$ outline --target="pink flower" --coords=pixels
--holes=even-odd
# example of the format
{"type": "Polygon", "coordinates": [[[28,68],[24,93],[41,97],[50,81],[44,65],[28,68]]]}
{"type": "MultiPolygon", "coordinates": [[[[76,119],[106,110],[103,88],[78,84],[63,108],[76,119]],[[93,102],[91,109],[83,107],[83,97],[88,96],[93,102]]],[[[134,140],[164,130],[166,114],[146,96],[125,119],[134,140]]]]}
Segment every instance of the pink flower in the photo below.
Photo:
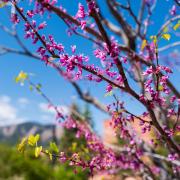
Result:
{"type": "Polygon", "coordinates": [[[31,34],[31,32],[27,31],[25,34],[25,39],[26,39],[30,38],[31,34]]]}
{"type": "Polygon", "coordinates": [[[168,157],[169,160],[172,161],[176,160],[178,157],[178,155],[176,154],[169,154],[168,157]]]}
{"type": "Polygon", "coordinates": [[[113,88],[111,84],[108,84],[106,88],[106,92],[110,92],[113,88]]]}
{"type": "Polygon", "coordinates": [[[34,12],[32,10],[28,10],[27,13],[28,17],[32,18],[34,16],[34,12]]]}
{"type": "Polygon", "coordinates": [[[122,57],[120,58],[121,62],[126,63],[127,63],[127,57],[122,57]]]}
{"type": "Polygon", "coordinates": [[[173,15],[171,16],[176,15],[176,7],[177,6],[173,5],[169,12],[171,13],[169,14],[173,15]]]}
{"type": "Polygon", "coordinates": [[[78,11],[76,15],[76,18],[80,18],[84,19],[86,16],[85,9],[84,11],[84,7],[80,2],[78,5],[78,11]]]}
{"type": "Polygon", "coordinates": [[[25,23],[24,25],[25,27],[25,31],[29,31],[31,28],[29,23],[25,23]]]}
{"type": "Polygon", "coordinates": [[[64,52],[64,46],[62,44],[58,44],[54,46],[56,47],[55,48],[60,52],[64,52]]]}
{"type": "Polygon", "coordinates": [[[172,103],[176,100],[176,96],[172,96],[170,99],[171,104],[172,103]]]}
{"type": "Polygon", "coordinates": [[[32,24],[33,28],[36,28],[36,21],[34,20],[32,20],[32,24]]]}
{"type": "Polygon", "coordinates": [[[18,14],[11,14],[11,20],[14,24],[18,24],[20,21],[17,15],[18,14]]]}
{"type": "Polygon", "coordinates": [[[72,53],[75,53],[76,49],[76,45],[72,45],[71,48],[72,53]]]}
{"type": "Polygon", "coordinates": [[[168,110],[167,118],[168,117],[175,115],[175,113],[174,109],[171,108],[169,109],[168,110]]]}
{"type": "Polygon", "coordinates": [[[153,73],[153,69],[151,65],[150,67],[146,69],[147,70],[143,72],[144,77],[145,75],[149,75],[153,73]]]}
{"type": "Polygon", "coordinates": [[[105,51],[98,49],[97,48],[94,52],[95,57],[101,59],[103,62],[106,58],[107,54],[105,51]]]}
{"type": "Polygon", "coordinates": [[[94,0],[90,1],[88,3],[88,9],[89,15],[94,9],[97,13],[99,10],[96,6],[96,4],[94,0]]]}
{"type": "Polygon", "coordinates": [[[39,47],[37,51],[40,55],[44,55],[46,51],[47,50],[42,47],[39,47]]]}
{"type": "Polygon", "coordinates": [[[86,21],[82,20],[80,22],[81,29],[84,30],[86,26],[86,21]]]}
{"type": "Polygon", "coordinates": [[[41,23],[38,27],[39,30],[43,29],[46,25],[47,26],[46,22],[42,22],[44,23],[41,23]]]}
{"type": "Polygon", "coordinates": [[[60,155],[59,159],[61,162],[62,163],[66,162],[67,158],[68,157],[66,157],[64,152],[60,152],[60,153],[59,157],[60,155]]]}

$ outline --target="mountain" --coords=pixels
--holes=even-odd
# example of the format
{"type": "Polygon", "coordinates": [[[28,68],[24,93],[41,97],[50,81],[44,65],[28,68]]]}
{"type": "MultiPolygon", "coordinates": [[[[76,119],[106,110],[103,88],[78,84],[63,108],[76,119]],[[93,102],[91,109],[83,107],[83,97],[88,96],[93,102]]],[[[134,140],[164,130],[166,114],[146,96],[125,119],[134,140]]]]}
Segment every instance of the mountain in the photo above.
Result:
{"type": "Polygon", "coordinates": [[[45,145],[50,142],[53,138],[53,133],[54,135],[54,137],[58,140],[60,139],[63,133],[63,131],[62,127],[53,125],[45,125],[29,122],[25,123],[22,123],[22,124],[0,127],[0,143],[3,143],[11,145],[16,145],[22,138],[31,134],[40,134],[40,140],[43,145],[45,145]]]}

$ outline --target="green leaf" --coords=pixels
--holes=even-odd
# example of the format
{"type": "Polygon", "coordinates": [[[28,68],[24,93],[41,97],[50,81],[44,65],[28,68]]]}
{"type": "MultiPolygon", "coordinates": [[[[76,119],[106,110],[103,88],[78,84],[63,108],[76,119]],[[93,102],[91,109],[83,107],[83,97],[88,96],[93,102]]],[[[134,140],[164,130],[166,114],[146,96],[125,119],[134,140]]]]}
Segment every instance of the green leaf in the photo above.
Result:
{"type": "Polygon", "coordinates": [[[174,25],[173,29],[176,31],[180,26],[180,19],[177,24],[174,25]]]}
{"type": "Polygon", "coordinates": [[[39,140],[40,136],[38,133],[36,136],[32,135],[31,134],[28,138],[28,144],[31,146],[35,146],[39,140]]]}
{"type": "Polygon", "coordinates": [[[167,33],[164,34],[163,33],[161,37],[164,39],[169,41],[171,37],[171,35],[167,33]]]}
{"type": "Polygon", "coordinates": [[[42,86],[39,82],[36,86],[37,91],[40,91],[42,86]]]}
{"type": "Polygon", "coordinates": [[[23,153],[24,152],[26,147],[27,139],[25,136],[18,145],[17,148],[20,153],[23,153]]]}
{"type": "Polygon", "coordinates": [[[168,29],[167,25],[163,30],[164,33],[167,33],[169,29],[168,29]]]}
{"type": "Polygon", "coordinates": [[[29,87],[30,91],[33,91],[33,86],[31,84],[29,87]]]}
{"type": "Polygon", "coordinates": [[[28,74],[22,71],[18,74],[19,75],[15,77],[15,82],[17,83],[21,82],[19,83],[24,83],[24,81],[28,78],[28,74]]]}
{"type": "Polygon", "coordinates": [[[159,85],[158,88],[159,91],[163,91],[164,87],[161,85],[159,85]]]}
{"type": "Polygon", "coordinates": [[[0,8],[4,8],[2,7],[6,6],[7,2],[0,2],[0,8]]]}
{"type": "Polygon", "coordinates": [[[175,134],[176,136],[180,136],[180,131],[176,131],[175,134]]]}
{"type": "Polygon", "coordinates": [[[157,41],[157,36],[152,35],[152,36],[149,37],[153,40],[153,41],[156,45],[157,41]]]}
{"type": "Polygon", "coordinates": [[[145,46],[146,48],[147,42],[145,39],[142,41],[141,50],[144,50],[145,46]]]}
{"type": "Polygon", "coordinates": [[[49,155],[50,160],[52,160],[52,156],[53,156],[51,152],[50,154],[50,151],[46,149],[45,152],[48,156],[49,155]]]}
{"type": "Polygon", "coordinates": [[[59,150],[55,142],[50,142],[50,147],[53,152],[58,153],[59,151],[59,150]]]}
{"type": "Polygon", "coordinates": [[[77,142],[73,142],[72,145],[72,151],[76,151],[77,146],[77,142]]]}
{"type": "Polygon", "coordinates": [[[35,147],[35,156],[36,158],[39,157],[40,154],[42,150],[42,146],[38,146],[40,147],[35,147]]]}
{"type": "Polygon", "coordinates": [[[52,160],[52,154],[50,152],[49,155],[50,160],[52,160]]]}

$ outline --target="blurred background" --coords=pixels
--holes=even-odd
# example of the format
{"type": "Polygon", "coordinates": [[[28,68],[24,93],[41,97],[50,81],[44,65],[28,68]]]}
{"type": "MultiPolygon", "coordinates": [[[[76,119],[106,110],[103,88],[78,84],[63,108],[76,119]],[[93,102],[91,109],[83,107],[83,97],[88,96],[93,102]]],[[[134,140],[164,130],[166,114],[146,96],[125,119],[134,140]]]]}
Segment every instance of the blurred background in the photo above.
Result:
{"type": "MultiPolygon", "coordinates": [[[[103,141],[112,144],[124,144],[115,137],[113,131],[109,126],[109,116],[80,100],[74,88],[65,80],[57,74],[55,70],[32,58],[15,54],[1,52],[0,61],[0,156],[0,179],[19,180],[19,179],[36,180],[47,180],[51,179],[56,180],[82,180],[91,178],[88,172],[72,168],[67,164],[62,164],[57,160],[50,161],[48,157],[42,156],[37,159],[34,157],[34,153],[30,150],[23,155],[17,152],[17,145],[21,138],[33,134],[40,134],[41,138],[40,142],[44,147],[48,147],[50,141],[54,141],[62,151],[69,153],[78,152],[88,159],[86,145],[84,139],[78,139],[74,137],[76,132],[65,130],[57,124],[55,117],[55,111],[47,106],[49,105],[35,91],[31,92],[26,84],[22,86],[17,85],[14,80],[15,76],[22,70],[29,73],[33,82],[42,84],[42,88],[45,93],[64,114],[68,114],[72,116],[77,116],[73,113],[74,109],[88,120],[97,134],[101,137],[103,141]]],[[[67,28],[56,16],[52,16],[49,20],[47,17],[47,26],[43,32],[45,34],[52,34],[58,42],[62,43],[65,47],[67,52],[71,52],[70,46],[76,44],[78,53],[83,53],[88,55],[91,60],[96,64],[100,64],[94,57],[91,43],[74,35],[69,38],[66,34],[67,28]]],[[[162,14],[158,18],[154,15],[152,17],[152,24],[150,24],[151,30],[147,32],[149,36],[155,34],[162,24],[169,16],[169,10],[173,5],[173,1],[159,0],[153,14],[162,14]]],[[[83,79],[79,83],[84,92],[90,92],[93,96],[98,98],[103,104],[110,104],[113,100],[110,96],[105,96],[105,92],[106,83],[99,84],[95,82],[90,83],[83,79]]],[[[121,100],[126,102],[125,107],[137,115],[144,113],[144,108],[133,99],[120,92],[119,96],[121,100]]],[[[15,49],[20,49],[15,39],[1,28],[0,31],[0,47],[3,46],[15,49]]],[[[12,26],[8,18],[11,7],[0,8],[0,26],[5,26],[11,30],[12,26]]],[[[23,43],[34,53],[37,47],[32,45],[30,41],[24,40],[23,27],[23,23],[16,26],[16,30],[23,43]]],[[[67,9],[69,13],[75,15],[77,11],[77,1],[72,1],[62,0],[62,6],[67,9]]],[[[179,52],[178,48],[160,55],[164,61],[173,57],[178,64],[179,52]]],[[[180,90],[179,78],[179,66],[175,66],[174,75],[171,80],[180,90]]],[[[140,5],[139,0],[132,2],[133,11],[138,9],[140,5]]],[[[144,142],[149,142],[154,133],[145,134],[144,142]]],[[[112,18],[106,6],[102,6],[102,9],[108,18],[112,18]]],[[[173,35],[169,43],[177,41],[178,39],[173,35]]],[[[29,7],[22,1],[21,6],[26,9],[29,7]]],[[[134,175],[130,172],[122,172],[129,176],[134,175]]],[[[97,175],[96,179],[102,180],[104,177],[97,175]]],[[[118,175],[117,177],[109,177],[109,179],[121,179],[118,175]]],[[[164,46],[167,42],[163,41],[160,45],[164,46]]],[[[162,149],[162,154],[166,154],[166,150],[162,149]]],[[[127,14],[127,20],[131,22],[131,20],[127,14]]],[[[137,131],[141,131],[135,123],[137,131]]],[[[135,177],[132,179],[139,179],[139,177],[135,177]]],[[[79,1],[83,4],[86,1],[79,1]]],[[[39,23],[43,20],[39,18],[39,23]]],[[[138,86],[133,88],[137,90],[138,86]]],[[[103,1],[99,0],[99,4],[103,1]]],[[[122,178],[126,179],[126,176],[122,178]]]]}

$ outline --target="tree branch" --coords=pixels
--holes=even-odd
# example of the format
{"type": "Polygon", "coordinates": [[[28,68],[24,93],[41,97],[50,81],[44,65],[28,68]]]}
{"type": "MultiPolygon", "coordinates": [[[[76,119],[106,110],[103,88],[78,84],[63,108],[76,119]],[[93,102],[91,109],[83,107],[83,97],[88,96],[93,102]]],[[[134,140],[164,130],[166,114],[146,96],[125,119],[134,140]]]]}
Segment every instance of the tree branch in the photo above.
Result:
{"type": "Polygon", "coordinates": [[[170,48],[174,48],[176,46],[180,46],[180,41],[176,42],[175,42],[171,44],[158,48],[158,52],[161,52],[170,48]]]}

